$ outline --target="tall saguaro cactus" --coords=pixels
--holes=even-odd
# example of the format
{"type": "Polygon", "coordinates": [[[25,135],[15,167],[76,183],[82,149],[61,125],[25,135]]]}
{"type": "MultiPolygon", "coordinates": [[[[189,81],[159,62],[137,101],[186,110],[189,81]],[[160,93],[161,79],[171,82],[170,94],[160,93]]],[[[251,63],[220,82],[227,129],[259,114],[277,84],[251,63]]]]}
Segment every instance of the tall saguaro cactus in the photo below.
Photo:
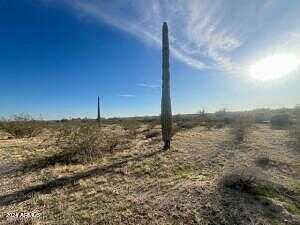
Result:
{"type": "Polygon", "coordinates": [[[164,144],[164,148],[165,150],[170,148],[170,144],[172,135],[172,114],[171,107],[170,86],[170,80],[169,59],[169,45],[168,30],[168,26],[166,22],[164,22],[162,30],[162,89],[161,110],[161,117],[162,133],[162,137],[164,144]]]}
{"type": "Polygon", "coordinates": [[[101,124],[100,110],[100,98],[98,95],[98,111],[97,118],[98,126],[102,125],[101,124]]]}

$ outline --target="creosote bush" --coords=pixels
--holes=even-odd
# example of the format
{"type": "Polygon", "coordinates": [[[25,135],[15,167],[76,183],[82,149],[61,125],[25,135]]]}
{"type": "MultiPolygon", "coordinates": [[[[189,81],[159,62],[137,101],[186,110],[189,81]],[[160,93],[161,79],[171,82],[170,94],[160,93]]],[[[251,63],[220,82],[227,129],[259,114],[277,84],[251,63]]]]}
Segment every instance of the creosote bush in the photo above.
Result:
{"type": "Polygon", "coordinates": [[[208,119],[205,117],[195,117],[180,115],[175,115],[173,118],[174,125],[174,129],[173,130],[179,131],[184,130],[188,130],[192,129],[196,127],[202,126],[206,123],[204,122],[208,119]]]}
{"type": "Polygon", "coordinates": [[[129,136],[132,136],[130,137],[135,138],[138,133],[138,129],[141,127],[141,123],[138,121],[134,119],[129,119],[127,120],[123,120],[120,122],[121,126],[125,129],[124,130],[128,132],[129,136]]]}
{"type": "Polygon", "coordinates": [[[236,170],[224,176],[221,182],[222,185],[225,189],[229,189],[257,196],[272,198],[279,198],[286,201],[287,199],[294,201],[293,204],[296,204],[297,207],[299,207],[299,200],[297,200],[298,193],[294,190],[286,187],[280,184],[272,182],[267,179],[262,177],[260,171],[251,169],[236,170]]]}
{"type": "Polygon", "coordinates": [[[221,129],[225,127],[227,125],[223,122],[221,121],[218,121],[215,126],[216,129],[221,129]]]}
{"type": "Polygon", "coordinates": [[[252,174],[247,172],[247,171],[244,170],[240,172],[234,172],[230,174],[225,175],[222,181],[224,187],[226,188],[230,188],[230,189],[249,193],[253,191],[253,186],[256,179],[255,175],[252,174]]]}
{"type": "Polygon", "coordinates": [[[43,128],[44,122],[40,121],[35,121],[34,119],[27,115],[16,115],[12,120],[6,121],[2,121],[0,124],[0,129],[9,134],[15,138],[29,138],[34,137],[40,134],[43,128]]]}
{"type": "Polygon", "coordinates": [[[271,162],[271,161],[270,157],[266,154],[259,156],[256,160],[255,162],[257,166],[263,167],[267,167],[271,162]]]}
{"type": "Polygon", "coordinates": [[[290,135],[292,138],[294,142],[296,148],[300,151],[300,106],[297,106],[295,109],[295,122],[292,127],[291,125],[290,128],[290,135]]]}
{"type": "Polygon", "coordinates": [[[244,141],[247,134],[249,130],[253,124],[253,118],[246,116],[240,116],[242,117],[238,117],[233,123],[232,125],[233,129],[232,132],[234,136],[234,140],[236,143],[240,143],[244,141]]]}
{"type": "Polygon", "coordinates": [[[155,138],[161,135],[161,132],[158,130],[152,129],[154,130],[151,130],[145,133],[145,138],[149,139],[150,138],[155,138]]]}
{"type": "Polygon", "coordinates": [[[291,119],[289,115],[287,114],[278,114],[280,115],[276,115],[272,117],[270,122],[271,122],[272,127],[277,128],[285,128],[290,126],[291,124],[291,119]]]}
{"type": "Polygon", "coordinates": [[[155,127],[159,126],[160,128],[161,125],[159,120],[153,120],[149,122],[145,121],[147,122],[143,122],[146,123],[149,130],[155,129],[155,127]]]}
{"type": "Polygon", "coordinates": [[[78,127],[62,128],[59,132],[56,141],[56,146],[62,150],[64,155],[66,156],[64,160],[67,161],[64,163],[83,162],[91,161],[93,158],[98,157],[104,154],[113,152],[121,142],[122,138],[118,135],[111,132],[106,131],[102,130],[95,126],[82,126],[82,125],[78,127]]]}
{"type": "Polygon", "coordinates": [[[209,118],[208,118],[204,124],[204,126],[208,129],[206,130],[210,130],[208,131],[212,130],[213,126],[214,128],[215,122],[213,119],[209,118]]]}

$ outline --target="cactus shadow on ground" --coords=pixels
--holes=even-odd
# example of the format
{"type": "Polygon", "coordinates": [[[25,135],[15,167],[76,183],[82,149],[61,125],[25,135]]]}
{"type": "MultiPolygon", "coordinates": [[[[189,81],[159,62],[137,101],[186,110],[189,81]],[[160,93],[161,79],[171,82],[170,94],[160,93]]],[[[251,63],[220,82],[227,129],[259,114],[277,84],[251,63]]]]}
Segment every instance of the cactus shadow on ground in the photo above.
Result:
{"type": "Polygon", "coordinates": [[[77,182],[82,179],[86,179],[94,176],[98,176],[106,174],[113,174],[115,169],[120,168],[130,162],[144,161],[143,160],[165,152],[161,149],[156,151],[145,154],[135,157],[129,158],[124,160],[120,159],[121,160],[110,165],[105,166],[89,170],[85,172],[75,174],[75,175],[58,178],[44,183],[39,185],[28,187],[22,190],[17,191],[10,194],[0,196],[0,206],[7,206],[13,204],[19,203],[29,199],[36,193],[49,193],[56,189],[61,188],[68,185],[73,185],[77,182]]]}

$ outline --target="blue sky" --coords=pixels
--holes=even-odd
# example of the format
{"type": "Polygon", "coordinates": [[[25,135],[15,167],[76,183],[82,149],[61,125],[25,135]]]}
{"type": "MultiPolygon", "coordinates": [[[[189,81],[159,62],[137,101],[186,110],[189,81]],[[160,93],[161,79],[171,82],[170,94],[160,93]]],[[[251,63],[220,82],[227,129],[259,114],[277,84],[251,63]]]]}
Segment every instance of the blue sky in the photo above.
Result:
{"type": "Polygon", "coordinates": [[[76,117],[96,117],[97,95],[101,96],[103,115],[107,117],[118,116],[158,115],[160,111],[161,59],[161,27],[163,20],[169,23],[171,46],[172,105],[174,113],[193,113],[203,108],[207,111],[215,111],[221,108],[230,110],[251,109],[259,107],[292,107],[300,102],[300,78],[299,74],[300,56],[300,1],[294,0],[285,1],[277,0],[217,0],[109,0],[0,0],[0,118],[23,112],[36,116],[41,115],[47,119],[54,119],[76,117]],[[262,60],[274,55],[288,55],[294,56],[293,70],[288,70],[291,64],[283,63],[278,70],[278,63],[268,64],[261,69],[262,60]],[[252,65],[258,65],[256,71],[272,74],[282,69],[289,72],[276,79],[255,79],[248,74],[252,65]]]}

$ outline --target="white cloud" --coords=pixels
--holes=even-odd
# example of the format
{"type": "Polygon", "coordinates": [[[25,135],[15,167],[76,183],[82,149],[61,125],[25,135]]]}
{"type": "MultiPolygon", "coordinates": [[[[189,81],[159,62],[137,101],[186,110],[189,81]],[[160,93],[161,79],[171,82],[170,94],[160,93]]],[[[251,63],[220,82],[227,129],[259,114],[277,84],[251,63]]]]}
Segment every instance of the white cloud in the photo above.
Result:
{"type": "Polygon", "coordinates": [[[265,17],[275,4],[279,4],[277,0],[264,0],[242,1],[238,2],[226,0],[138,0],[134,1],[128,0],[92,0],[88,1],[82,0],[64,0],[71,6],[76,9],[83,15],[92,16],[102,22],[105,22],[113,26],[130,33],[146,43],[156,46],[161,46],[161,26],[163,21],[168,21],[170,29],[171,55],[187,65],[200,70],[207,69],[212,69],[230,72],[231,73],[239,73],[242,69],[235,58],[234,54],[249,41],[248,35],[255,34],[255,32],[265,25],[267,28],[265,17]]]}
{"type": "Polygon", "coordinates": [[[159,85],[152,84],[140,83],[141,84],[137,84],[137,86],[148,88],[153,89],[158,89],[162,87],[159,85]]]}
{"type": "Polygon", "coordinates": [[[137,96],[130,94],[120,94],[116,96],[126,98],[133,98],[137,96]]]}

